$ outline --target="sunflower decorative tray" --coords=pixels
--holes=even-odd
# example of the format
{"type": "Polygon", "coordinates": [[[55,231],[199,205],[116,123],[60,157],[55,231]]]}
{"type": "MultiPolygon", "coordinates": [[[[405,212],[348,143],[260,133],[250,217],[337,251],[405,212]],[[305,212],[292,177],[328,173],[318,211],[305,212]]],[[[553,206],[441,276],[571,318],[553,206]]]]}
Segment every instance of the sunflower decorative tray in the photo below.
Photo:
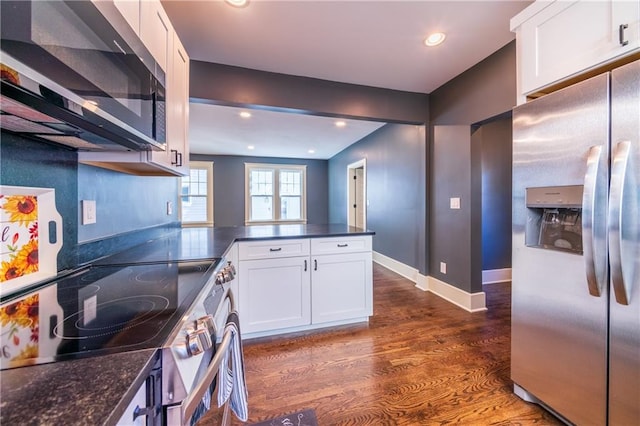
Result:
{"type": "Polygon", "coordinates": [[[32,284],[57,275],[57,255],[62,245],[62,219],[55,207],[55,190],[51,188],[41,188],[10,186],[0,186],[0,296],[11,294],[32,284]]]}

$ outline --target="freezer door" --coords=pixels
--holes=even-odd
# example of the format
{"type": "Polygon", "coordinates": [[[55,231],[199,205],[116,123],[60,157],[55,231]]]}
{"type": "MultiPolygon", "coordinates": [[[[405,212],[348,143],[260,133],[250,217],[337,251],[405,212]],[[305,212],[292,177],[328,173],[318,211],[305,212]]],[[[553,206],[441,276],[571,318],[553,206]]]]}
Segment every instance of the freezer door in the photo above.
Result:
{"type": "Polygon", "coordinates": [[[606,423],[607,361],[607,279],[606,230],[609,146],[609,74],[604,74],[517,107],[513,113],[513,171],[512,356],[511,375],[514,382],[572,423],[584,425],[602,425],[606,423]],[[584,185],[582,216],[583,254],[525,246],[525,230],[531,217],[525,203],[525,188],[559,186],[564,185],[584,185]]]}
{"type": "Polygon", "coordinates": [[[609,425],[640,425],[640,217],[640,62],[634,62],[612,72],[612,165],[609,216],[610,261],[611,265],[609,400],[610,404],[609,425]]]}

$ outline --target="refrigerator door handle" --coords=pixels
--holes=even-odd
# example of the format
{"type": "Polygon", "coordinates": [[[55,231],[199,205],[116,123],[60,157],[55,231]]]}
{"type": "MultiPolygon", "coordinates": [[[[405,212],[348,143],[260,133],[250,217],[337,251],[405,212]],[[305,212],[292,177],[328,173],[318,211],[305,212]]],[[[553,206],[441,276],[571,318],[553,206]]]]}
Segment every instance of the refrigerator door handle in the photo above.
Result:
{"type": "Polygon", "coordinates": [[[597,297],[601,297],[602,293],[602,284],[605,277],[599,277],[596,263],[595,244],[596,238],[594,226],[596,219],[597,184],[599,171],[599,166],[602,153],[602,146],[592,146],[589,150],[587,162],[587,169],[584,180],[584,187],[582,205],[583,212],[582,217],[582,224],[583,250],[585,261],[585,267],[589,293],[593,296],[597,297]]]}
{"type": "Polygon", "coordinates": [[[612,160],[610,192],[610,197],[608,221],[609,227],[608,232],[610,245],[609,250],[609,259],[611,270],[611,279],[616,301],[620,304],[625,305],[629,304],[628,292],[624,280],[622,265],[622,240],[621,236],[622,222],[622,210],[624,185],[631,145],[629,141],[622,141],[617,144],[612,160]]]}

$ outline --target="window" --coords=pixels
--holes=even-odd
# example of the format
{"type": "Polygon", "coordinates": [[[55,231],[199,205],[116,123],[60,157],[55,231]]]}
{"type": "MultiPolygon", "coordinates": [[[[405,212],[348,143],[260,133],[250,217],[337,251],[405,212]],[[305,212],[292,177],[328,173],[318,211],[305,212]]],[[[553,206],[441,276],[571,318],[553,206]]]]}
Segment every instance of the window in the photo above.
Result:
{"type": "Polygon", "coordinates": [[[306,166],[245,163],[245,181],[246,192],[245,224],[274,223],[306,223],[306,166]]]}
{"type": "Polygon", "coordinates": [[[182,177],[180,192],[180,207],[181,219],[183,226],[192,226],[213,225],[213,162],[190,162],[190,171],[189,176],[182,177]]]}

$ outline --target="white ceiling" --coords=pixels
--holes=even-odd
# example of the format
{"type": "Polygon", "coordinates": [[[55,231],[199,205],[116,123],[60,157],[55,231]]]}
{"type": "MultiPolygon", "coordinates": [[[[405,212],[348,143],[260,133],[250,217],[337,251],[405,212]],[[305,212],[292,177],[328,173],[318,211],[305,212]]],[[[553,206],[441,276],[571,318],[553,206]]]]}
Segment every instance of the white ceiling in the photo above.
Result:
{"type": "MultiPolygon", "coordinates": [[[[413,92],[429,93],[510,42],[515,36],[509,29],[509,20],[532,2],[527,0],[495,1],[433,1],[291,0],[287,1],[253,0],[245,8],[235,8],[220,0],[161,0],[189,56],[193,59],[254,69],[413,92]],[[443,44],[434,48],[426,48],[422,40],[433,31],[444,31],[448,36],[443,44]]],[[[236,121],[230,120],[225,107],[191,104],[190,135],[191,152],[216,154],[258,155],[258,148],[250,154],[245,150],[249,140],[257,137],[263,146],[272,147],[259,155],[304,158],[327,158],[317,147],[332,144],[336,129],[329,126],[325,136],[320,122],[307,131],[302,123],[311,119],[277,112],[254,109],[254,137],[245,122],[245,130],[235,129],[236,121]],[[314,156],[307,153],[306,140],[313,141],[318,151],[314,156]],[[281,154],[301,145],[302,153],[281,154]]],[[[361,137],[367,126],[359,126],[353,137],[361,137]]],[[[358,140],[341,140],[342,148],[358,140]]],[[[316,119],[331,124],[328,118],[316,119]]],[[[327,151],[342,149],[337,145],[327,151]]]]}
{"type": "Polygon", "coordinates": [[[274,157],[329,159],[348,146],[381,127],[384,123],[356,120],[340,119],[347,124],[343,127],[336,127],[337,119],[317,116],[240,108],[194,103],[190,104],[190,135],[191,153],[203,153],[209,147],[215,147],[215,155],[244,155],[274,157]],[[243,118],[238,114],[242,111],[251,111],[251,118],[243,118]]]}

